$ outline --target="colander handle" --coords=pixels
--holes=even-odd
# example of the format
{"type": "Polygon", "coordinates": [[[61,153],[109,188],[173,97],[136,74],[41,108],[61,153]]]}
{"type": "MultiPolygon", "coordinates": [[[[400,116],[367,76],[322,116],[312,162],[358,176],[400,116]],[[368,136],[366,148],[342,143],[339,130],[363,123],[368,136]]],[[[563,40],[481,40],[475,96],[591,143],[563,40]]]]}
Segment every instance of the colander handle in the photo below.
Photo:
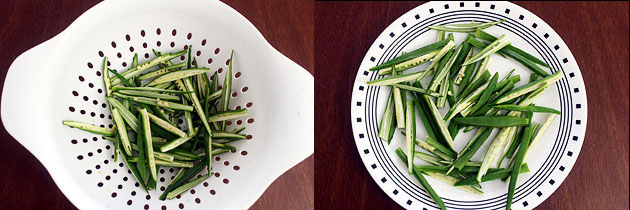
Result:
{"type": "Polygon", "coordinates": [[[281,98],[274,100],[282,102],[273,104],[279,113],[283,113],[280,120],[282,128],[278,135],[281,140],[283,149],[280,155],[285,157],[278,157],[276,160],[280,162],[277,169],[280,173],[286,171],[312,154],[314,150],[314,79],[312,75],[299,65],[279,53],[277,54],[283,58],[275,59],[281,62],[279,63],[283,72],[276,79],[279,81],[288,81],[289,84],[282,84],[287,86],[272,88],[282,90],[281,98]]]}
{"type": "Polygon", "coordinates": [[[60,39],[62,33],[53,38],[32,48],[18,56],[10,66],[6,76],[2,93],[1,110],[0,110],[2,122],[7,132],[39,159],[42,160],[41,156],[47,153],[45,149],[50,141],[45,141],[51,138],[50,113],[48,113],[52,93],[50,89],[51,82],[49,78],[53,78],[53,71],[46,68],[49,55],[56,46],[60,39]]]}

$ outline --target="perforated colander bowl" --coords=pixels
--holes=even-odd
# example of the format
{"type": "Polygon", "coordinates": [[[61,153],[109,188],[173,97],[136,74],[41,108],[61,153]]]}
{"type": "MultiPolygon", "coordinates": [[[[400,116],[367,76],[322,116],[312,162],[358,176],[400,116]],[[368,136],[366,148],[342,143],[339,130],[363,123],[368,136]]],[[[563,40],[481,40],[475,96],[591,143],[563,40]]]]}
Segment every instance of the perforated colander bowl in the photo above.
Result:
{"type": "MultiPolygon", "coordinates": [[[[306,71],[271,47],[253,25],[240,14],[219,1],[190,0],[186,1],[169,1],[165,0],[135,1],[109,0],[100,3],[83,14],[60,34],[20,55],[13,63],[8,71],[2,96],[2,120],[8,132],[42,162],[58,186],[73,204],[82,209],[244,209],[252,205],[274,179],[313,152],[313,77],[306,71]],[[103,56],[108,56],[111,69],[126,70],[130,65],[134,53],[138,53],[140,63],[154,57],[151,48],[164,53],[183,50],[185,45],[190,45],[200,67],[206,67],[219,72],[219,82],[223,80],[230,52],[234,50],[232,97],[230,101],[230,109],[249,108],[249,116],[230,121],[228,130],[245,125],[248,139],[234,144],[238,150],[216,156],[213,160],[213,177],[172,200],[158,200],[159,196],[172,179],[176,170],[162,166],[158,172],[157,190],[145,193],[123,162],[113,162],[113,145],[99,136],[62,126],[61,120],[73,120],[111,128],[112,122],[104,94],[101,68],[103,56]]],[[[187,58],[182,57],[173,60],[176,64],[187,58]]]]}

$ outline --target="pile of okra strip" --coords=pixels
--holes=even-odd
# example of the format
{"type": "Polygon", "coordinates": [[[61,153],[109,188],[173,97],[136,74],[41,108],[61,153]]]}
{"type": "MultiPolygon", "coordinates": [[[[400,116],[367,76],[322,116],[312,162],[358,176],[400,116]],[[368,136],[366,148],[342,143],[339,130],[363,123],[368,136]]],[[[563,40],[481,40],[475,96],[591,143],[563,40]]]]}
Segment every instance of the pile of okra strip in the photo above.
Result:
{"type": "Polygon", "coordinates": [[[550,68],[546,63],[511,44],[509,37],[502,35],[498,38],[483,30],[504,21],[482,23],[476,22],[428,27],[438,32],[438,41],[403,54],[370,69],[383,77],[366,83],[370,86],[388,86],[391,90],[379,126],[378,136],[389,144],[397,127],[405,137],[405,149],[397,148],[395,152],[405,164],[407,172],[415,177],[441,209],[446,209],[445,205],[423,176],[428,175],[451,185],[472,193],[483,193],[481,183],[499,179],[508,182],[508,194],[506,209],[510,209],[512,203],[518,175],[529,171],[526,159],[560,111],[548,107],[536,106],[534,102],[550,85],[562,78],[562,73],[559,69],[555,74],[550,74],[542,68],[550,68]],[[487,69],[494,53],[508,60],[517,62],[532,72],[527,84],[516,86],[522,78],[513,69],[499,80],[499,73],[492,73],[487,69]],[[452,140],[462,131],[475,133],[462,150],[457,151],[452,140]],[[493,138],[482,160],[470,160],[489,138],[495,128],[498,132],[493,138]],[[423,139],[416,137],[416,115],[428,135],[423,139]],[[459,46],[455,44],[453,36],[450,32],[468,34],[459,46]],[[534,113],[547,115],[546,120],[541,123],[531,121],[534,113]],[[425,69],[411,73],[406,71],[427,62],[431,62],[425,69]],[[449,108],[444,117],[438,109],[446,106],[448,102],[449,108]],[[432,77],[426,87],[421,84],[420,80],[432,77]],[[416,158],[428,163],[428,165],[417,164],[416,158]],[[417,146],[425,151],[416,150],[417,146]]]}
{"type": "Polygon", "coordinates": [[[188,190],[212,176],[211,165],[212,156],[236,150],[231,144],[236,141],[246,139],[247,135],[242,133],[246,127],[227,130],[227,121],[248,115],[248,109],[229,110],[229,106],[232,86],[232,65],[234,52],[232,52],[222,86],[219,83],[218,72],[214,72],[211,80],[208,76],[210,69],[197,67],[196,59],[191,56],[192,46],[188,46],[187,50],[171,53],[163,53],[153,50],[155,57],[144,63],[138,64],[138,54],[134,55],[131,67],[125,71],[119,72],[108,67],[107,57],[104,57],[102,70],[106,96],[114,123],[112,129],[74,121],[62,121],[64,125],[101,135],[115,144],[114,162],[120,157],[129,168],[136,180],[146,191],[156,189],[158,167],[171,167],[179,169],[174,178],[161,195],[159,199],[171,199],[188,190]],[[175,64],[170,60],[188,54],[188,61],[175,64]],[[178,126],[178,122],[181,118],[185,122],[183,126],[178,126]],[[204,175],[199,174],[207,168],[208,173],[204,175]]]}

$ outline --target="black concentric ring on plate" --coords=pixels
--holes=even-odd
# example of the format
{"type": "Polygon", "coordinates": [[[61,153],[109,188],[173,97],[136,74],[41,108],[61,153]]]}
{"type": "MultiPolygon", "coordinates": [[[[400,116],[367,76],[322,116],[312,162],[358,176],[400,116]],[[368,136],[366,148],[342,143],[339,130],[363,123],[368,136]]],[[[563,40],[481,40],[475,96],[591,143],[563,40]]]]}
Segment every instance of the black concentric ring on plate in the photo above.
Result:
{"type": "MultiPolygon", "coordinates": [[[[382,44],[378,45],[385,51],[380,55],[369,55],[365,57],[372,57],[371,61],[376,65],[388,60],[397,55],[412,41],[429,31],[428,26],[433,25],[442,25],[473,20],[481,22],[497,21],[505,18],[505,22],[496,26],[514,33],[533,47],[551,67],[552,73],[560,69],[566,74],[560,61],[551,48],[552,44],[546,44],[543,38],[519,21],[499,14],[477,10],[460,10],[440,14],[421,20],[416,19],[417,23],[410,25],[406,22],[401,26],[407,29],[403,33],[396,37],[390,32],[390,36],[395,38],[390,45],[386,46],[382,44]]],[[[437,207],[425,191],[418,186],[398,169],[388,154],[382,140],[378,138],[378,126],[376,109],[379,99],[380,86],[367,86],[364,111],[365,116],[366,136],[378,163],[387,175],[385,179],[393,182],[399,190],[411,196],[414,200],[433,207],[437,207]]],[[[550,177],[553,170],[557,168],[567,146],[573,118],[573,97],[570,92],[570,88],[566,75],[555,84],[558,92],[561,108],[560,124],[559,131],[555,139],[553,147],[543,163],[543,167],[538,170],[524,183],[518,187],[514,199],[514,204],[541,186],[550,177]]],[[[465,201],[442,198],[446,205],[450,208],[456,209],[479,208],[498,208],[504,205],[507,194],[479,201],[465,201]]],[[[376,71],[365,75],[371,80],[381,78],[376,71]]],[[[551,178],[550,183],[554,183],[551,178]]],[[[412,204],[409,200],[407,204],[412,204]]]]}

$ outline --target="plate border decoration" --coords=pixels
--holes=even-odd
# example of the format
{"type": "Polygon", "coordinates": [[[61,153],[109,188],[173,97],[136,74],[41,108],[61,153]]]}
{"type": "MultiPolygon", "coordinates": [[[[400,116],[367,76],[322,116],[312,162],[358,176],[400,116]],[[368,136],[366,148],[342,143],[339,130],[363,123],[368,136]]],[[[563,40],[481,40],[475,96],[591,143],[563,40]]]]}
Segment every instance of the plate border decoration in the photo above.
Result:
{"type": "MultiPolygon", "coordinates": [[[[365,86],[366,81],[381,78],[377,72],[371,72],[367,69],[390,59],[399,54],[403,48],[415,39],[430,30],[426,26],[448,24],[472,20],[483,22],[495,21],[505,19],[504,23],[496,26],[516,34],[534,48],[544,61],[550,64],[552,73],[559,69],[563,71],[564,77],[555,84],[561,107],[560,125],[552,149],[540,169],[530,172],[532,175],[516,189],[513,207],[520,209],[530,209],[536,207],[552,194],[565,179],[578,157],[583,141],[586,128],[587,104],[585,86],[577,63],[567,46],[553,29],[535,15],[517,5],[507,2],[430,2],[418,6],[404,14],[388,26],[373,43],[364,57],[354,82],[351,105],[351,118],[355,141],[360,155],[366,168],[374,180],[385,193],[403,207],[417,209],[426,208],[437,209],[437,206],[423,189],[409,176],[402,173],[391,159],[383,142],[377,135],[379,113],[376,110],[380,86],[365,86]]],[[[476,201],[467,201],[442,198],[448,208],[459,209],[481,208],[492,209],[504,207],[508,190],[504,194],[488,199],[476,201]]]]}

